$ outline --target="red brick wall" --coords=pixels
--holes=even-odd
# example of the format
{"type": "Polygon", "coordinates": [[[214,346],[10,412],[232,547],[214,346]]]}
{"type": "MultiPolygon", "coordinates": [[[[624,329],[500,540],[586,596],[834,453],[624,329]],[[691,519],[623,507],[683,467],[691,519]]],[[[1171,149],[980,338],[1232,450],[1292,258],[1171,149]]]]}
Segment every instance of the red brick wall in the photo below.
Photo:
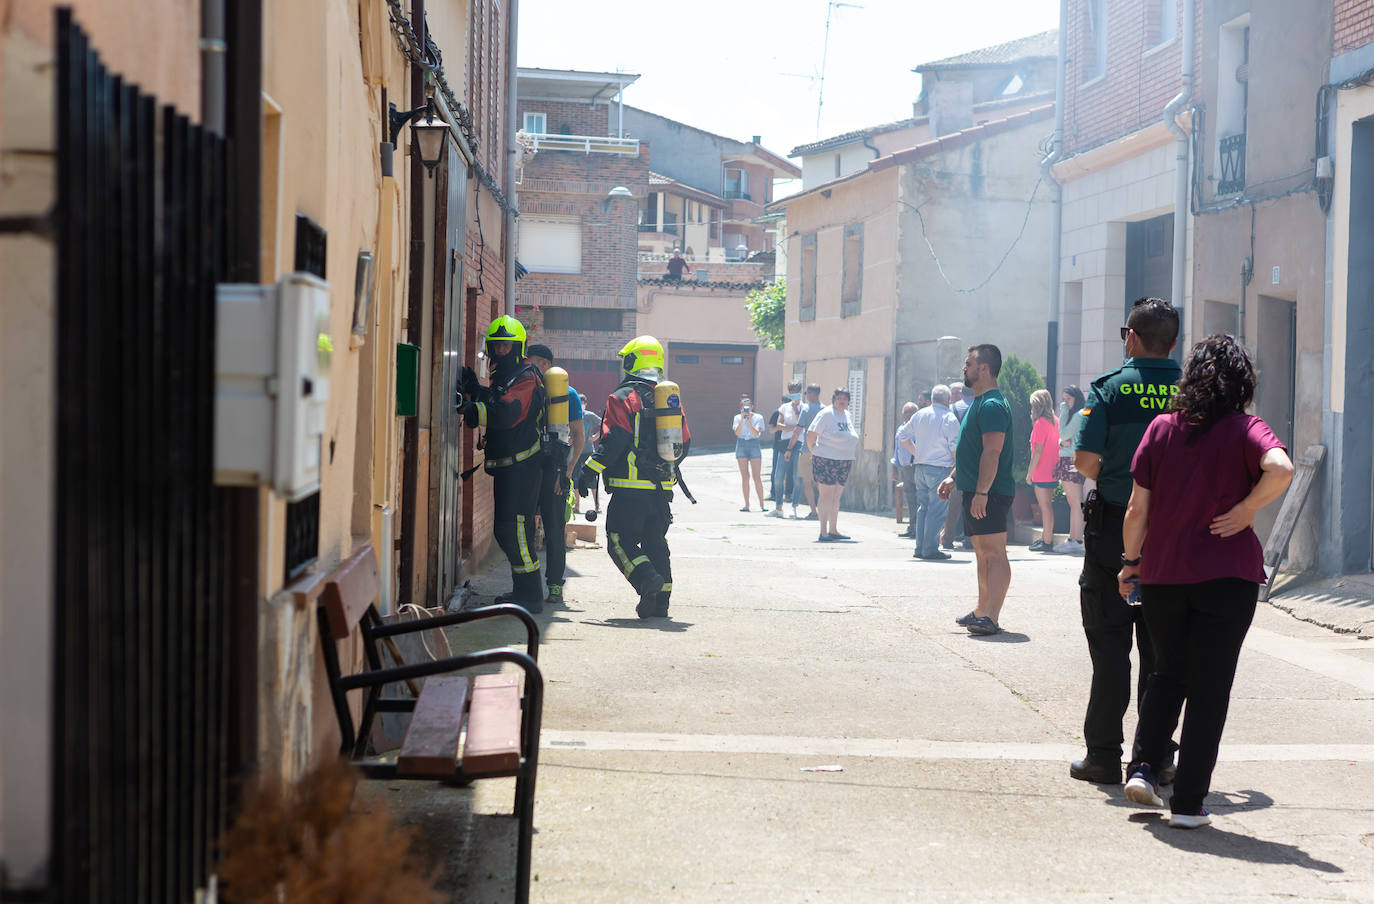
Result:
{"type": "MultiPolygon", "coordinates": [[[[1091,78],[1094,53],[1088,11],[1093,0],[1070,0],[1067,41],[1069,52],[1066,80],[1065,129],[1066,154],[1076,153],[1104,144],[1160,121],[1165,104],[1178,93],[1180,82],[1181,20],[1175,42],[1150,54],[1158,39],[1157,4],[1138,0],[1107,0],[1107,67],[1104,76],[1091,78]]],[[[1202,41],[1198,40],[1194,72],[1199,72],[1202,41]]],[[[1177,4],[1180,21],[1183,3],[1177,4]]],[[[1200,17],[1194,28],[1200,28],[1200,17]]]]}
{"type": "Polygon", "coordinates": [[[1334,9],[1334,32],[1333,51],[1338,54],[1363,46],[1374,40],[1374,0],[1335,0],[1334,9]]]}
{"type": "Polygon", "coordinates": [[[556,102],[519,99],[516,104],[520,122],[523,126],[524,113],[529,112],[539,112],[546,114],[546,129],[549,134],[566,134],[590,136],[608,136],[612,134],[609,127],[608,104],[590,105],[584,102],[556,102]]]}
{"type": "Polygon", "coordinates": [[[470,7],[467,85],[467,98],[478,143],[477,156],[480,163],[500,182],[504,174],[506,121],[505,85],[506,45],[505,10],[493,0],[473,0],[470,7]]]}
{"type": "MultiPolygon", "coordinates": [[[[516,286],[517,304],[532,310],[531,326],[542,333],[542,320],[537,311],[544,306],[619,307],[633,312],[637,294],[638,244],[637,221],[638,203],[631,199],[615,199],[603,210],[609,189],[623,184],[638,198],[647,193],[649,145],[643,142],[638,157],[547,151],[538,153],[525,168],[523,178],[528,185],[537,180],[543,191],[520,191],[519,204],[523,215],[578,216],[582,225],[582,272],[578,274],[531,273],[516,286]]],[[[597,338],[618,348],[631,334],[560,335],[545,338],[561,354],[574,355],[566,343],[581,348],[597,338]]],[[[633,330],[633,313],[626,317],[627,330],[633,330]]]]}
{"type": "MultiPolygon", "coordinates": [[[[475,367],[479,350],[491,321],[502,314],[504,304],[504,266],[499,225],[494,230],[484,226],[483,235],[490,239],[495,231],[497,238],[485,245],[471,222],[466,236],[465,281],[469,290],[464,302],[464,336],[463,361],[475,367]]],[[[462,546],[469,561],[479,561],[486,556],[493,540],[493,501],[491,479],[479,468],[462,487],[462,546]]],[[[477,431],[464,430],[460,468],[465,471],[482,460],[482,453],[475,448],[477,431]]]]}

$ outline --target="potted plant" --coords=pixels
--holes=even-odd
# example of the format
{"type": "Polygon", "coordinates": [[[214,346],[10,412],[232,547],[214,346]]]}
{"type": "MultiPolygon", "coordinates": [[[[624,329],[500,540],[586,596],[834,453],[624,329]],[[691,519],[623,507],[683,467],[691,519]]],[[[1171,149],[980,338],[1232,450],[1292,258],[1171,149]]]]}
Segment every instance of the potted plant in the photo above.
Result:
{"type": "Polygon", "coordinates": [[[1052,501],[1055,522],[1054,529],[1055,533],[1069,534],[1070,530],[1070,511],[1069,504],[1061,483],[1056,485],[1052,501]]]}

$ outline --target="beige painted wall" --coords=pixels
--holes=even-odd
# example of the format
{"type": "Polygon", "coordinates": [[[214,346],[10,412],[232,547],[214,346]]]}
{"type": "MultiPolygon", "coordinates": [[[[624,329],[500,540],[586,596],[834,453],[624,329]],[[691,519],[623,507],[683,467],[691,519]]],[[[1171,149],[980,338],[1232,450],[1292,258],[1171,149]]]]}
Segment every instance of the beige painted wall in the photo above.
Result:
{"type": "Polygon", "coordinates": [[[896,194],[896,169],[858,176],[833,188],[828,199],[820,191],[791,201],[787,204],[788,250],[786,336],[785,361],[813,361],[839,356],[881,355],[890,353],[894,318],[897,225],[896,194]],[[842,243],[845,224],[864,223],[864,269],[859,314],[841,318],[842,243]],[[817,235],[817,300],[815,321],[799,320],[801,240],[807,234],[817,235]]]}
{"type": "MultiPolygon", "coordinates": [[[[758,338],[752,329],[745,305],[747,292],[703,291],[642,284],[638,287],[638,303],[636,319],[636,335],[653,335],[663,343],[674,342],[730,343],[758,347],[758,338]]],[[[762,409],[779,399],[783,389],[783,351],[759,347],[757,356],[753,397],[762,409]]]]}
{"type": "MultiPolygon", "coordinates": [[[[382,88],[400,105],[409,105],[403,60],[386,24],[386,5],[380,0],[340,5],[317,0],[271,0],[264,7],[264,184],[263,281],[272,281],[292,269],[296,213],[310,217],[326,230],[328,245],[326,276],[331,288],[330,334],[333,344],[322,462],[319,562],[313,570],[324,573],[362,544],[379,545],[382,505],[397,506],[394,410],[394,350],[406,297],[409,180],[408,137],[403,132],[394,179],[382,180],[377,146],[384,136],[380,113],[382,88]],[[352,337],[356,260],[360,249],[375,255],[376,287],[368,342],[352,337]]],[[[264,491],[263,502],[260,669],[262,673],[260,744],[263,765],[290,780],[336,743],[337,731],[322,685],[314,618],[299,618],[292,595],[281,588],[285,503],[264,491]]],[[[449,60],[461,79],[462,43],[449,60]]]]}

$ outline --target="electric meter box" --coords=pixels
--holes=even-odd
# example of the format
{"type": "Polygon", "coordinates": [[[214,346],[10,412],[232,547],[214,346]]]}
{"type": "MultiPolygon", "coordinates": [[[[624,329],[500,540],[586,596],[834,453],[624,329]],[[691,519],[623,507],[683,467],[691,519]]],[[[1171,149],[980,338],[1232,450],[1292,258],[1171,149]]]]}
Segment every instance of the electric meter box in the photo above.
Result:
{"type": "Polygon", "coordinates": [[[330,329],[329,284],[311,274],[292,272],[275,285],[223,284],[217,291],[215,442],[215,482],[222,485],[267,485],[287,501],[296,501],[319,490],[330,365],[333,351],[330,329]]]}

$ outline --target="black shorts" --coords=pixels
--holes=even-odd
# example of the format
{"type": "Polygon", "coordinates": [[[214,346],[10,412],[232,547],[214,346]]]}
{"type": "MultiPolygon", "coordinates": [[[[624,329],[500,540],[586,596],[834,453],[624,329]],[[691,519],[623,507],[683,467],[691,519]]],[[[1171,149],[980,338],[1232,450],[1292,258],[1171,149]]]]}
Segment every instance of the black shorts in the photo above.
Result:
{"type": "Polygon", "coordinates": [[[965,492],[960,494],[962,499],[964,534],[969,537],[1007,532],[1008,514],[1013,501],[1013,497],[990,493],[987,498],[987,507],[985,517],[978,519],[973,518],[970,510],[972,502],[975,497],[973,493],[965,492]]]}

